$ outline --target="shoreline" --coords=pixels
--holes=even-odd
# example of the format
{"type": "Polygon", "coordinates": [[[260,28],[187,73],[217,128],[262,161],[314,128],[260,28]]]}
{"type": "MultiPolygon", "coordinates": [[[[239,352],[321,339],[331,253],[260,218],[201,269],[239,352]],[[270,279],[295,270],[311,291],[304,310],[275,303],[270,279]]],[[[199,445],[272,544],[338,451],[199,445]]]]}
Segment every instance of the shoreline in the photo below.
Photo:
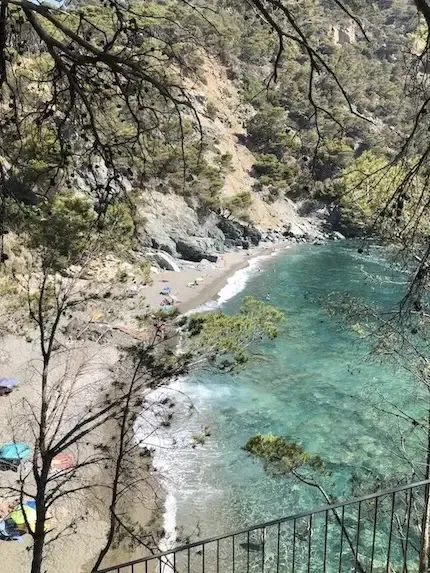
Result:
{"type": "MultiPolygon", "coordinates": [[[[102,310],[106,317],[92,319],[92,313],[100,310],[99,298],[94,305],[86,304],[67,319],[67,325],[77,322],[77,326],[63,334],[61,339],[67,341],[70,352],[77,353],[76,363],[87,365],[86,375],[82,377],[82,392],[94,380],[101,384],[111,379],[112,369],[118,361],[118,352],[129,333],[118,327],[124,324],[138,331],[140,317],[159,308],[164,295],[160,292],[165,284],[171,284],[172,294],[177,295],[179,312],[186,313],[195,310],[211,310],[239,293],[252,276],[252,268],[260,261],[294,246],[290,241],[280,241],[245,250],[238,250],[222,254],[216,263],[191,263],[183,261],[180,272],[166,271],[153,273],[153,285],[144,287],[139,276],[129,274],[128,282],[109,287],[109,296],[102,310]],[[94,327],[95,338],[90,331],[83,337],[82,325],[94,327]],[[102,343],[98,341],[107,333],[114,333],[102,343]],[[240,280],[235,279],[241,272],[240,280]]],[[[53,519],[61,526],[69,523],[72,515],[81,518],[79,534],[58,541],[48,557],[50,564],[60,573],[67,570],[72,562],[83,572],[89,571],[98,552],[104,543],[108,525],[107,503],[89,496],[83,505],[91,507],[90,517],[82,514],[81,499],[71,499],[57,508],[53,519]]],[[[151,542],[161,548],[165,542],[167,549],[177,544],[175,493],[163,479],[163,474],[156,461],[144,459],[139,473],[145,483],[141,502],[133,505],[131,513],[133,522],[150,532],[151,542]]],[[[2,334],[2,351],[0,357],[2,375],[17,377],[22,382],[11,396],[3,398],[0,404],[3,422],[4,441],[11,437],[9,419],[11,411],[24,397],[36,400],[38,395],[38,371],[28,367],[40,361],[37,333],[24,328],[27,323],[16,322],[21,328],[2,334]]],[[[30,555],[17,543],[4,543],[2,549],[8,572],[15,573],[28,568],[30,555]]],[[[140,557],[147,552],[140,547],[132,547],[122,543],[109,551],[103,565],[112,565],[140,557]]],[[[83,279],[80,288],[107,288],[112,278],[97,274],[83,279]]],[[[107,428],[103,434],[103,442],[111,436],[107,428]]],[[[14,475],[4,475],[3,480],[15,480],[14,475]]]]}
{"type": "MultiPolygon", "coordinates": [[[[201,310],[211,310],[217,308],[217,301],[222,290],[229,284],[229,280],[239,271],[246,269],[251,266],[255,265],[256,260],[270,257],[274,253],[286,250],[294,245],[289,240],[252,248],[246,251],[233,251],[222,254],[217,263],[207,264],[191,264],[179,271],[165,271],[154,273],[152,285],[146,286],[144,291],[146,307],[152,310],[158,310],[166,296],[161,294],[162,289],[167,286],[171,288],[171,293],[176,301],[176,306],[181,314],[186,314],[208,305],[208,307],[201,310]],[[209,302],[214,304],[209,306],[209,302]]],[[[227,296],[226,300],[231,297],[227,296]]]]}
{"type": "Polygon", "coordinates": [[[213,310],[240,292],[245,287],[250,277],[244,277],[242,288],[233,290],[223,296],[223,292],[227,289],[230,284],[234,284],[234,277],[241,271],[252,270],[253,267],[257,267],[257,261],[264,260],[290,248],[291,244],[286,242],[282,242],[266,246],[262,248],[257,248],[253,251],[246,251],[250,254],[244,256],[243,260],[225,270],[225,272],[210,283],[206,287],[200,294],[183,304],[180,309],[182,313],[189,313],[197,311],[203,306],[202,310],[213,310]],[[210,303],[213,303],[213,307],[203,308],[210,303]]]}
{"type": "MultiPolygon", "coordinates": [[[[269,245],[262,248],[256,248],[252,251],[247,251],[248,255],[244,255],[242,260],[232,265],[207,285],[201,292],[181,305],[181,313],[190,314],[194,312],[215,310],[242,291],[253,274],[248,272],[239,286],[241,288],[232,289],[222,298],[222,291],[227,288],[230,284],[234,285],[234,278],[242,271],[252,271],[252,267],[257,267],[256,262],[266,260],[290,249],[294,245],[287,241],[269,245]]],[[[162,516],[163,530],[164,534],[159,543],[161,551],[169,551],[175,547],[177,540],[177,500],[174,491],[169,490],[168,481],[164,478],[162,461],[158,460],[156,454],[151,461],[159,476],[159,482],[164,492],[164,510],[162,516]]],[[[173,573],[172,568],[164,563],[160,573],[173,573]]],[[[170,385],[165,388],[170,389],[170,385]]]]}

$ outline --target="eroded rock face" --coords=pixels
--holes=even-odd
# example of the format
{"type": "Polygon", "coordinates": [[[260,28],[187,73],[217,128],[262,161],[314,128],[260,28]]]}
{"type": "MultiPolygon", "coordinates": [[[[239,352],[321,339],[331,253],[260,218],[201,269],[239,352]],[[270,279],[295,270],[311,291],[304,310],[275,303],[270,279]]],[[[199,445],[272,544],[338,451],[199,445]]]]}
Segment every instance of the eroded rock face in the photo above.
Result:
{"type": "MultiPolygon", "coordinates": [[[[181,250],[185,252],[188,244],[190,247],[189,252],[201,251],[205,257],[207,253],[220,252],[224,250],[225,234],[217,227],[218,217],[213,213],[201,214],[197,208],[187,204],[183,197],[169,193],[165,194],[155,191],[147,195],[141,208],[141,214],[144,220],[144,224],[141,230],[142,239],[141,243],[144,247],[150,243],[149,247],[158,251],[164,251],[174,257],[179,255],[186,258],[181,250]]],[[[201,261],[200,255],[194,254],[192,259],[187,260],[201,261]]]]}
{"type": "Polygon", "coordinates": [[[356,27],[355,23],[351,23],[350,25],[346,26],[342,26],[336,25],[332,27],[332,36],[333,42],[340,45],[351,44],[356,43],[356,27]]]}
{"type": "Polygon", "coordinates": [[[211,262],[216,262],[218,259],[217,255],[211,254],[204,250],[204,247],[198,244],[197,241],[193,241],[191,238],[187,240],[178,240],[176,243],[176,249],[179,254],[186,260],[194,262],[200,262],[205,259],[211,262]]]}
{"type": "Polygon", "coordinates": [[[262,233],[255,227],[251,225],[244,225],[236,221],[229,219],[221,218],[216,226],[223,232],[226,239],[235,241],[236,246],[242,244],[240,243],[251,244],[257,246],[260,242],[262,238],[262,233]]]}
{"type": "Polygon", "coordinates": [[[222,218],[218,221],[217,226],[223,233],[226,239],[236,240],[243,236],[243,226],[239,223],[229,219],[222,218]]]}
{"type": "MultiPolygon", "coordinates": [[[[227,249],[242,248],[246,249],[258,245],[262,240],[274,242],[282,240],[286,237],[295,240],[311,240],[321,236],[322,219],[313,215],[303,217],[291,200],[286,199],[276,205],[276,210],[264,220],[264,224],[258,226],[225,218],[213,213],[199,209],[193,203],[188,204],[184,197],[168,193],[154,191],[142,196],[142,204],[139,212],[144,222],[139,231],[139,239],[143,251],[148,252],[165,253],[174,259],[179,258],[194,262],[200,262],[204,259],[215,262],[218,253],[223,252],[227,249]]],[[[153,259],[162,269],[172,261],[164,258],[160,262],[153,259]]],[[[257,210],[254,215],[261,218],[261,213],[257,210]]]]}
{"type": "Polygon", "coordinates": [[[298,239],[305,238],[306,234],[306,233],[301,227],[294,223],[289,225],[285,225],[285,228],[284,237],[298,239]]]}
{"type": "Polygon", "coordinates": [[[245,235],[254,246],[258,245],[262,239],[262,233],[256,228],[252,226],[248,226],[245,230],[245,235]]]}

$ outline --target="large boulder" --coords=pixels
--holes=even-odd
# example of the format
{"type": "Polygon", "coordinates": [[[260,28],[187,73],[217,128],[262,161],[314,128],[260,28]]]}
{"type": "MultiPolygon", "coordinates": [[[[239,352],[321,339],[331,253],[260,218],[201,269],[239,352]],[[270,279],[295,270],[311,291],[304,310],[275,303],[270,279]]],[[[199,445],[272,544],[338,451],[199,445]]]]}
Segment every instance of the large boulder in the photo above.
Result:
{"type": "Polygon", "coordinates": [[[358,237],[364,235],[367,231],[365,223],[357,216],[354,210],[350,209],[350,210],[343,208],[339,205],[333,203],[330,207],[330,215],[327,220],[327,229],[329,233],[336,231],[340,232],[344,237],[349,238],[358,237]]]}
{"type": "Polygon", "coordinates": [[[179,272],[180,268],[173,258],[167,253],[158,252],[153,254],[151,258],[158,264],[160,268],[171,271],[179,272]]]}
{"type": "Polygon", "coordinates": [[[225,218],[221,218],[217,224],[218,228],[222,231],[226,238],[226,239],[230,239],[234,240],[238,239],[243,236],[244,232],[243,226],[239,223],[225,218]]]}
{"type": "Polygon", "coordinates": [[[284,237],[297,239],[301,239],[305,237],[306,233],[305,232],[300,226],[295,223],[290,223],[285,225],[284,237]]]}
{"type": "Polygon", "coordinates": [[[225,247],[228,249],[232,249],[237,246],[236,240],[230,239],[226,239],[225,242],[225,247]]]}
{"type": "Polygon", "coordinates": [[[260,242],[262,238],[262,235],[260,231],[251,225],[245,226],[238,222],[225,218],[221,218],[217,224],[218,228],[222,231],[227,240],[231,240],[236,241],[244,239],[253,245],[257,246],[260,242]]]}
{"type": "Polygon", "coordinates": [[[169,238],[169,242],[167,243],[163,243],[153,238],[152,239],[152,248],[156,249],[160,251],[164,251],[170,255],[174,256],[175,252],[175,245],[174,241],[169,238]]]}
{"type": "Polygon", "coordinates": [[[331,238],[334,240],[344,240],[345,238],[345,236],[341,233],[338,231],[333,231],[330,238],[331,238]]]}
{"type": "Polygon", "coordinates": [[[249,226],[245,228],[245,232],[244,234],[247,239],[249,239],[250,243],[256,246],[259,244],[262,238],[262,234],[259,230],[252,226],[249,226]]]}
{"type": "Polygon", "coordinates": [[[155,251],[164,251],[175,257],[179,254],[176,248],[176,243],[180,241],[196,243],[204,253],[211,253],[223,250],[225,237],[217,225],[219,218],[215,213],[208,213],[198,209],[198,205],[187,198],[171,193],[151,189],[142,193],[141,197],[142,201],[139,210],[144,223],[140,229],[139,237],[143,245],[155,251]]]}
{"type": "Polygon", "coordinates": [[[200,262],[205,259],[211,262],[216,262],[218,258],[216,255],[212,255],[207,253],[196,241],[188,240],[189,241],[181,240],[176,241],[176,249],[179,254],[186,260],[194,262],[200,262]]]}

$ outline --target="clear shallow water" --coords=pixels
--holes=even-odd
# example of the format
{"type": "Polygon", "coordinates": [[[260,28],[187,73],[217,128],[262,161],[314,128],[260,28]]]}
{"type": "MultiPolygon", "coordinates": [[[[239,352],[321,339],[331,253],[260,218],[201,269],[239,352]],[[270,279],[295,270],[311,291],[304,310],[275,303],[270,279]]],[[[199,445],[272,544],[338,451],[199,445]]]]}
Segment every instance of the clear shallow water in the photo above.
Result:
{"type": "Polygon", "coordinates": [[[170,525],[175,518],[179,539],[213,536],[323,503],[318,493],[290,478],[272,478],[241,449],[253,434],[271,432],[287,436],[323,458],[330,471],[320,479],[332,496],[347,498],[352,494],[351,480],[353,475],[376,474],[383,477],[398,475],[403,469],[398,453],[402,428],[398,420],[375,410],[371,403],[380,403],[382,395],[409,408],[411,382],[404,375],[369,359],[368,345],[334,318],[327,315],[318,299],[334,292],[347,292],[378,304],[390,306],[400,299],[403,278],[384,259],[382,250],[374,246],[368,254],[359,254],[354,246],[347,243],[337,243],[324,246],[300,246],[260,264],[263,271],[255,273],[243,291],[222,306],[225,311],[234,312],[245,294],[264,299],[269,294],[271,303],[285,310],[286,320],[276,341],[256,346],[259,357],[238,374],[226,376],[203,372],[174,384],[170,395],[178,404],[172,426],[161,437],[164,447],[156,452],[156,462],[165,479],[169,493],[170,525]],[[192,449],[189,445],[194,436],[201,435],[203,426],[209,426],[211,434],[203,444],[192,449]]]}

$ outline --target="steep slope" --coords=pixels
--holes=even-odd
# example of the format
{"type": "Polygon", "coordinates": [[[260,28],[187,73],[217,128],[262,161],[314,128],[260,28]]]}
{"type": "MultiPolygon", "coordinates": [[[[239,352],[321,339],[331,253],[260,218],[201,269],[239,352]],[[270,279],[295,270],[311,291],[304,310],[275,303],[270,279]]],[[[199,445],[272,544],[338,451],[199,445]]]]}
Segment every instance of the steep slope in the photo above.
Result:
{"type": "MultiPolygon", "coordinates": [[[[200,115],[202,127],[217,153],[229,156],[229,166],[221,192],[221,202],[242,193],[250,193],[251,203],[247,210],[247,222],[256,227],[263,237],[268,236],[274,238],[273,231],[282,233],[291,228],[302,229],[304,233],[314,236],[319,235],[318,222],[315,218],[301,217],[298,212],[298,205],[288,198],[282,197],[271,203],[266,202],[255,190],[255,178],[252,173],[256,158],[245,144],[246,131],[245,127],[246,121],[255,111],[252,107],[243,104],[236,86],[218,60],[206,58],[201,69],[200,79],[188,85],[200,115]]],[[[164,250],[173,255],[178,255],[177,245],[178,241],[193,245],[204,253],[223,250],[230,237],[221,230],[220,217],[213,212],[200,211],[193,202],[184,197],[173,192],[164,192],[149,190],[143,193],[142,214],[145,218],[144,230],[141,236],[144,246],[164,250]]]]}

